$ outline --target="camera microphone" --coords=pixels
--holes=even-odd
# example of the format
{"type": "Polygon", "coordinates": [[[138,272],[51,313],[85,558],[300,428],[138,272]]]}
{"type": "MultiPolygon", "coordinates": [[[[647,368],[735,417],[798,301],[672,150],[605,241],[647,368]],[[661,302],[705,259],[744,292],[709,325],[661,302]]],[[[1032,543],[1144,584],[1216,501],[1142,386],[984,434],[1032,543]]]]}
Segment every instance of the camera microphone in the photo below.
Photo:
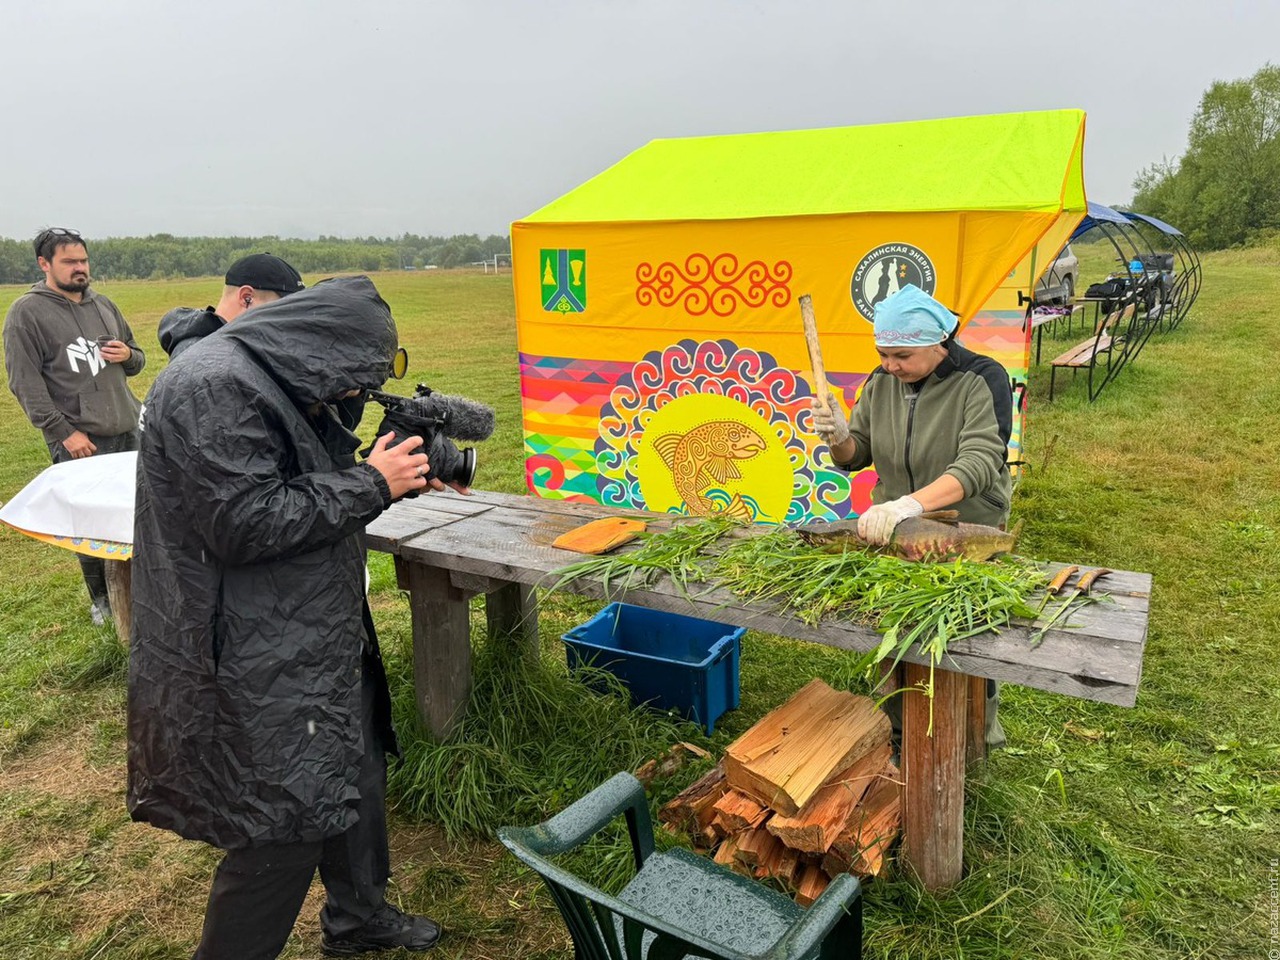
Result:
{"type": "Polygon", "coordinates": [[[494,432],[497,417],[491,407],[468,398],[437,393],[424,384],[419,384],[413,396],[405,397],[372,390],[366,392],[366,399],[378,402],[384,407],[385,413],[377,431],[379,437],[394,432],[398,441],[411,436],[421,436],[424,442],[422,451],[429,456],[430,470],[426,475],[428,480],[438,478],[447,483],[470,487],[474,479],[477,465],[477,455],[474,448],[459,449],[451,440],[484,441],[494,432]]]}
{"type": "Polygon", "coordinates": [[[427,396],[404,397],[403,410],[409,414],[440,422],[443,432],[453,439],[476,442],[488,439],[496,427],[496,412],[489,406],[469,398],[433,392],[427,396]]]}

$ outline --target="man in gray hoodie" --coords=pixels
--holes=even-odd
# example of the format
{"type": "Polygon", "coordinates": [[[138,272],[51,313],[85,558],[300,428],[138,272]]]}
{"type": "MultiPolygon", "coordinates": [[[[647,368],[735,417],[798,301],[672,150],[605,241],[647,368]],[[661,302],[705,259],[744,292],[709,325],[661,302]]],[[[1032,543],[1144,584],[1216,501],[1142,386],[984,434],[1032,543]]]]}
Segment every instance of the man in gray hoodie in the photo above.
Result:
{"type": "MultiPolygon", "coordinates": [[[[42,230],[33,242],[38,264],[46,276],[12,304],[4,320],[3,339],[9,387],[33,425],[41,430],[53,462],[138,449],[139,402],[128,387],[127,378],[139,373],[146,360],[120,310],[109,300],[91,289],[87,247],[79,233],[59,227],[42,230]]],[[[91,615],[95,623],[104,623],[110,616],[103,561],[78,554],[92,602],[91,615]]]]}

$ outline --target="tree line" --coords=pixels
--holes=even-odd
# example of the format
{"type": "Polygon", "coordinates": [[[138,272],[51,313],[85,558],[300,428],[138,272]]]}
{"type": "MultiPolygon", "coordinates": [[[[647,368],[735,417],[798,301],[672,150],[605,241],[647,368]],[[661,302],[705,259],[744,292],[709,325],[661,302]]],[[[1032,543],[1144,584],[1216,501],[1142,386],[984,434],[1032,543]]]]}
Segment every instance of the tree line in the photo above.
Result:
{"type": "MultiPolygon", "coordinates": [[[[93,275],[100,279],[171,279],[222,275],[233,261],[249,253],[270,252],[285,259],[303,273],[369,271],[433,267],[450,268],[510,254],[509,237],[494,235],[483,238],[473,234],[442,237],[407,234],[394,238],[345,238],[322,236],[316,240],[284,239],[277,237],[179,237],[168,234],[157,234],[145,237],[87,238],[93,275]]],[[[42,279],[32,245],[34,238],[23,240],[0,238],[0,284],[27,283],[42,279]]]]}
{"type": "Polygon", "coordinates": [[[1160,218],[1181,230],[1197,248],[1216,249],[1262,240],[1280,230],[1280,67],[1269,63],[1247,79],[1215,82],[1206,90],[1191,123],[1186,151],[1180,158],[1155,164],[1141,171],[1134,182],[1134,210],[1160,218]]]}

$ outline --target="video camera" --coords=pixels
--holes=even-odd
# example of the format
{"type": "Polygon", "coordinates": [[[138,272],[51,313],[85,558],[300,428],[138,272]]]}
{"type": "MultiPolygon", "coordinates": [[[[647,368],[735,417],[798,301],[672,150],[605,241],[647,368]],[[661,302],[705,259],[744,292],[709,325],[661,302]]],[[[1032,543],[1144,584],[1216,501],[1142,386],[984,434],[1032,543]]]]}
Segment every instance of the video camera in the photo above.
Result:
{"type": "Polygon", "coordinates": [[[492,408],[468,398],[437,393],[425,384],[418,383],[412,396],[406,397],[373,390],[366,391],[366,398],[379,403],[384,409],[384,416],[377,429],[378,438],[394,430],[395,439],[389,446],[394,446],[411,436],[421,436],[424,441],[422,450],[430,458],[426,478],[470,487],[474,479],[477,466],[477,455],[473,448],[460,449],[450,440],[483,441],[491,435],[495,427],[496,417],[492,408]]]}

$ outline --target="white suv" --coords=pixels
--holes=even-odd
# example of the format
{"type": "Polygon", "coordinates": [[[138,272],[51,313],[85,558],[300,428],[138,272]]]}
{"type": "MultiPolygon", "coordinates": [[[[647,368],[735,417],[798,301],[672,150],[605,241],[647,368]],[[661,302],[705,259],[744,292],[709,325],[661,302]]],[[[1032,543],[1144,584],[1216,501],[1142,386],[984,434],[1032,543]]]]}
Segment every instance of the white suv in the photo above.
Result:
{"type": "Polygon", "coordinates": [[[1074,299],[1075,285],[1078,272],[1078,261],[1069,244],[1062,249],[1057,258],[1048,265],[1037,282],[1033,296],[1037,304],[1057,303],[1068,304],[1074,299]]]}

